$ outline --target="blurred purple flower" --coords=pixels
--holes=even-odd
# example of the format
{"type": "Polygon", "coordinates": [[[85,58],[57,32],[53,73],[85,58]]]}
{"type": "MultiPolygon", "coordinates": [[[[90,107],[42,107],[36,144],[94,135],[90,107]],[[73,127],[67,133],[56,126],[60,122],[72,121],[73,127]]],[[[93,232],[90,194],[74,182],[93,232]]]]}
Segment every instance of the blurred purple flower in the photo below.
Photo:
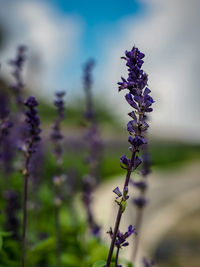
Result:
{"type": "Polygon", "coordinates": [[[92,91],[91,93],[92,79],[91,72],[94,67],[95,63],[96,62],[92,59],[91,59],[87,61],[83,68],[84,74],[83,79],[84,87],[86,98],[86,106],[87,106],[85,114],[85,119],[88,120],[93,120],[95,115],[94,113],[92,99],[92,91]]]}
{"type": "Polygon", "coordinates": [[[155,265],[154,261],[152,260],[148,260],[145,258],[143,258],[142,262],[144,267],[151,267],[155,265]]]}
{"type": "Polygon", "coordinates": [[[26,55],[27,47],[23,45],[20,45],[17,50],[17,54],[15,59],[9,61],[9,64],[13,67],[13,71],[12,74],[15,80],[15,81],[11,86],[12,89],[15,95],[17,105],[18,105],[20,111],[23,111],[23,89],[24,85],[22,77],[22,72],[24,65],[24,63],[26,59],[26,55]]]}
{"type": "Polygon", "coordinates": [[[54,102],[55,105],[57,109],[57,116],[55,122],[54,122],[51,134],[51,139],[54,144],[54,153],[58,164],[62,165],[62,157],[63,151],[61,143],[60,143],[63,138],[63,136],[61,132],[61,124],[64,118],[65,118],[64,101],[63,99],[65,95],[65,93],[64,91],[60,91],[60,92],[55,93],[56,99],[54,102]]]}
{"type": "Polygon", "coordinates": [[[11,169],[11,162],[13,158],[13,153],[14,155],[12,140],[10,133],[11,127],[12,129],[13,124],[11,121],[9,111],[9,98],[8,94],[4,91],[2,90],[0,93],[0,159],[3,164],[2,165],[3,168],[6,173],[10,171],[11,169]]]}
{"type": "Polygon", "coordinates": [[[25,112],[26,118],[25,120],[28,126],[27,128],[29,133],[28,135],[29,135],[26,141],[29,143],[29,148],[28,152],[30,153],[34,153],[35,152],[33,146],[34,144],[40,140],[40,137],[41,129],[39,128],[40,124],[40,119],[37,113],[38,113],[35,107],[38,106],[38,103],[35,97],[31,96],[27,98],[27,99],[24,103],[25,107],[26,105],[28,109],[29,110],[25,112]]]}
{"type": "Polygon", "coordinates": [[[91,206],[92,202],[92,196],[94,189],[98,182],[99,174],[99,170],[102,153],[102,142],[100,137],[99,130],[96,118],[96,115],[93,108],[92,95],[91,87],[92,85],[92,79],[91,72],[94,66],[94,60],[89,60],[84,67],[84,75],[83,80],[86,99],[86,111],[84,115],[87,125],[87,132],[85,136],[85,139],[87,143],[89,151],[89,155],[87,157],[86,161],[88,165],[88,174],[83,179],[83,201],[87,214],[87,218],[90,229],[93,235],[98,236],[100,235],[100,228],[95,221],[91,206]]]}

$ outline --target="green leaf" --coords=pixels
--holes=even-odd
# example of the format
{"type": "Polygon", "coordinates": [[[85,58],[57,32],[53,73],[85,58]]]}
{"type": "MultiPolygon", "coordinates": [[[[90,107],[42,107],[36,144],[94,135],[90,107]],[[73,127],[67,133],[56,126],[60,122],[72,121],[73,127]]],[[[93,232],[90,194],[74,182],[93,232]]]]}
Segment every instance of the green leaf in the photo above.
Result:
{"type": "Polygon", "coordinates": [[[106,261],[102,260],[95,262],[92,267],[102,267],[106,266],[106,261]]]}
{"type": "Polygon", "coordinates": [[[121,203],[121,209],[122,213],[125,211],[127,202],[124,200],[122,200],[121,203]]]}

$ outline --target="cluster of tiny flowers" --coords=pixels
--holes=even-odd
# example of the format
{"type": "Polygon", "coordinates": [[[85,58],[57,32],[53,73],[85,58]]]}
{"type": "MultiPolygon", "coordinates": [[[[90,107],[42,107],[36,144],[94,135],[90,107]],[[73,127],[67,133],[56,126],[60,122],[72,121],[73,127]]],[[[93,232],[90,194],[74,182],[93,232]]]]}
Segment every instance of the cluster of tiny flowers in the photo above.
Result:
{"type": "Polygon", "coordinates": [[[54,145],[54,149],[53,151],[56,159],[57,167],[57,171],[56,176],[53,177],[53,181],[55,188],[55,196],[54,203],[57,207],[61,206],[62,202],[63,202],[62,189],[65,183],[67,178],[65,174],[62,174],[62,169],[63,159],[62,154],[63,156],[63,150],[61,142],[63,140],[63,136],[61,132],[61,124],[65,117],[65,110],[64,99],[65,93],[64,91],[60,91],[55,93],[56,98],[54,102],[57,112],[57,116],[53,125],[51,134],[51,138],[52,142],[54,145]]]}
{"type": "Polygon", "coordinates": [[[62,163],[62,159],[61,159],[63,151],[62,152],[62,147],[60,144],[60,142],[63,138],[63,136],[61,132],[61,123],[63,120],[65,116],[64,107],[64,101],[63,99],[65,95],[65,92],[63,91],[62,91],[55,93],[56,99],[54,102],[55,105],[57,109],[57,113],[58,115],[55,121],[52,129],[51,138],[52,142],[56,143],[55,144],[54,153],[57,159],[57,163],[62,163]]]}
{"type": "Polygon", "coordinates": [[[39,141],[40,139],[40,135],[41,131],[40,126],[40,119],[37,113],[38,113],[35,107],[38,106],[38,103],[35,97],[31,96],[24,102],[24,104],[28,109],[29,110],[25,112],[26,118],[25,120],[27,124],[28,136],[26,139],[26,143],[28,144],[27,151],[30,155],[31,154],[35,152],[35,143],[39,141]]]}
{"type": "Polygon", "coordinates": [[[63,99],[65,95],[65,92],[63,91],[62,91],[55,93],[55,94],[57,98],[54,102],[55,106],[57,107],[58,113],[59,118],[62,119],[65,117],[64,110],[64,103],[63,99]]]}
{"type": "MultiPolygon", "coordinates": [[[[117,235],[115,242],[115,246],[119,249],[123,247],[125,247],[129,245],[130,244],[126,241],[129,236],[133,234],[137,234],[136,232],[136,228],[131,225],[128,227],[128,231],[124,233],[124,234],[119,231],[121,230],[118,230],[117,235]]],[[[113,237],[113,232],[111,228],[109,232],[108,233],[110,234],[111,240],[113,237]]]]}
{"type": "Polygon", "coordinates": [[[11,59],[9,63],[12,67],[13,65],[14,70],[13,70],[12,74],[15,80],[15,84],[14,82],[11,87],[16,97],[16,101],[19,106],[20,107],[22,108],[23,107],[23,103],[22,90],[24,86],[22,78],[22,72],[25,60],[26,60],[26,56],[25,54],[27,49],[26,46],[22,45],[18,47],[17,52],[16,58],[12,60],[11,59]]]}
{"type": "MultiPolygon", "coordinates": [[[[146,120],[145,112],[151,112],[152,110],[151,106],[154,102],[152,98],[149,94],[151,92],[147,86],[148,79],[147,75],[141,68],[144,62],[143,59],[145,55],[139,51],[137,47],[133,47],[131,51],[126,51],[125,54],[126,56],[122,58],[125,59],[127,63],[126,64],[128,67],[128,76],[127,80],[122,77],[122,82],[118,83],[119,87],[119,91],[126,89],[130,91],[125,96],[125,97],[130,106],[134,108],[134,111],[130,112],[129,116],[133,119],[127,123],[127,130],[130,134],[128,141],[131,145],[131,151],[137,151],[143,145],[147,143],[147,141],[144,136],[144,134],[148,127],[146,120]]],[[[121,163],[125,165],[127,169],[130,164],[130,159],[129,161],[124,154],[121,158],[121,163]]],[[[135,159],[135,164],[134,168],[141,163],[141,160],[138,158],[135,159]]]]}

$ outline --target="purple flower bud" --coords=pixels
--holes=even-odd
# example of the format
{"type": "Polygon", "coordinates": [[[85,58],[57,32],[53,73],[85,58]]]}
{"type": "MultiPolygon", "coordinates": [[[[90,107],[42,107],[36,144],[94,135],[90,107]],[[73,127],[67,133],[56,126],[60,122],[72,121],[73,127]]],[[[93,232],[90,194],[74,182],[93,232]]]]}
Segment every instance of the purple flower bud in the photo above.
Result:
{"type": "Polygon", "coordinates": [[[139,136],[135,136],[134,138],[131,136],[129,136],[128,140],[130,144],[134,146],[133,147],[137,149],[138,148],[142,145],[147,143],[146,139],[143,137],[139,136]]]}
{"type": "Polygon", "coordinates": [[[37,100],[32,96],[31,96],[27,98],[27,100],[23,103],[30,109],[24,114],[26,115],[26,119],[25,120],[27,124],[27,127],[29,134],[27,141],[29,144],[28,152],[30,153],[30,154],[35,152],[35,146],[34,148],[35,142],[36,142],[40,140],[40,135],[41,129],[39,128],[40,124],[40,120],[38,114],[37,116],[37,111],[35,108],[38,104],[37,100]]]}
{"type": "Polygon", "coordinates": [[[136,134],[138,130],[138,124],[136,120],[132,120],[128,122],[127,127],[127,131],[130,133],[135,133],[136,134]]]}
{"type": "Polygon", "coordinates": [[[121,197],[122,195],[121,191],[120,191],[119,187],[116,187],[113,191],[118,197],[117,198],[121,197]]]}
{"type": "Polygon", "coordinates": [[[146,182],[144,181],[134,181],[132,182],[133,186],[134,186],[141,190],[142,191],[146,190],[147,186],[146,182]]]}
{"type": "Polygon", "coordinates": [[[139,196],[139,197],[133,199],[133,203],[139,208],[142,208],[147,205],[147,201],[143,196],[139,196]]]}
{"type": "Polygon", "coordinates": [[[120,159],[120,163],[124,164],[127,168],[128,167],[130,163],[130,159],[127,158],[126,155],[122,155],[120,159]]]}
{"type": "Polygon", "coordinates": [[[131,112],[127,114],[135,120],[133,121],[137,121],[137,119],[136,115],[134,111],[131,112]]]}
{"type": "Polygon", "coordinates": [[[142,159],[140,157],[136,156],[135,159],[133,169],[134,170],[142,163],[142,159]]]}
{"type": "MultiPolygon", "coordinates": [[[[116,241],[115,242],[115,246],[118,248],[125,247],[129,245],[129,244],[126,240],[130,235],[135,234],[136,234],[136,231],[135,226],[134,228],[131,224],[128,228],[128,231],[124,233],[124,234],[119,231],[121,230],[118,230],[117,235],[116,241]]],[[[113,236],[112,228],[109,232],[111,239],[113,236]]]]}
{"type": "MultiPolygon", "coordinates": [[[[34,98],[36,97],[30,96],[24,103],[24,105],[29,106],[27,107],[32,108],[38,106],[38,103],[36,99],[34,98]]],[[[34,110],[29,114],[33,113],[37,112],[34,110]]]]}
{"type": "Polygon", "coordinates": [[[137,110],[138,110],[138,107],[136,103],[133,99],[131,93],[129,93],[125,95],[125,97],[127,101],[129,104],[130,105],[137,110]]]}

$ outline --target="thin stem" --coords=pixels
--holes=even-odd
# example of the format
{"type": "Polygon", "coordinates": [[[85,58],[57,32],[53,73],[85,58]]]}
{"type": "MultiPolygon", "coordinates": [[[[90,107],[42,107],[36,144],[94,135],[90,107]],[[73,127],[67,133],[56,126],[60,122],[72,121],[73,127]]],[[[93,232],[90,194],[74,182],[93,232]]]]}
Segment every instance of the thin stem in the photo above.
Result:
{"type": "MultiPolygon", "coordinates": [[[[113,235],[111,242],[111,243],[107,260],[106,267],[109,267],[111,262],[112,257],[114,248],[117,235],[117,231],[118,232],[121,219],[122,215],[123,211],[122,213],[121,205],[119,205],[119,207],[115,224],[113,235]]],[[[125,194],[125,190],[129,183],[132,170],[132,169],[134,165],[135,155],[136,151],[133,151],[131,159],[131,163],[127,171],[127,173],[124,185],[123,191],[123,195],[125,194]]]]}
{"type": "Polygon", "coordinates": [[[119,252],[120,248],[118,247],[117,249],[115,263],[115,267],[119,266],[118,265],[119,252]]]}
{"type": "Polygon", "coordinates": [[[23,226],[22,243],[22,254],[21,263],[21,267],[24,267],[25,265],[26,249],[26,237],[27,221],[27,203],[28,187],[28,175],[25,175],[24,186],[24,190],[23,207],[23,224],[22,228],[23,226]]]}
{"type": "MultiPolygon", "coordinates": [[[[23,206],[23,223],[22,227],[23,231],[22,236],[22,254],[21,263],[21,267],[23,267],[25,266],[26,250],[26,240],[27,222],[27,204],[28,188],[29,170],[30,157],[31,157],[30,153],[27,153],[26,156],[25,168],[23,173],[24,177],[24,189],[23,206]]],[[[31,150],[33,145],[33,141],[31,138],[29,145],[29,149],[31,150]]]]}
{"type": "Polygon", "coordinates": [[[61,249],[60,234],[60,225],[59,216],[60,210],[58,206],[56,206],[55,209],[55,219],[56,235],[56,263],[57,267],[61,267],[61,249]]]}

